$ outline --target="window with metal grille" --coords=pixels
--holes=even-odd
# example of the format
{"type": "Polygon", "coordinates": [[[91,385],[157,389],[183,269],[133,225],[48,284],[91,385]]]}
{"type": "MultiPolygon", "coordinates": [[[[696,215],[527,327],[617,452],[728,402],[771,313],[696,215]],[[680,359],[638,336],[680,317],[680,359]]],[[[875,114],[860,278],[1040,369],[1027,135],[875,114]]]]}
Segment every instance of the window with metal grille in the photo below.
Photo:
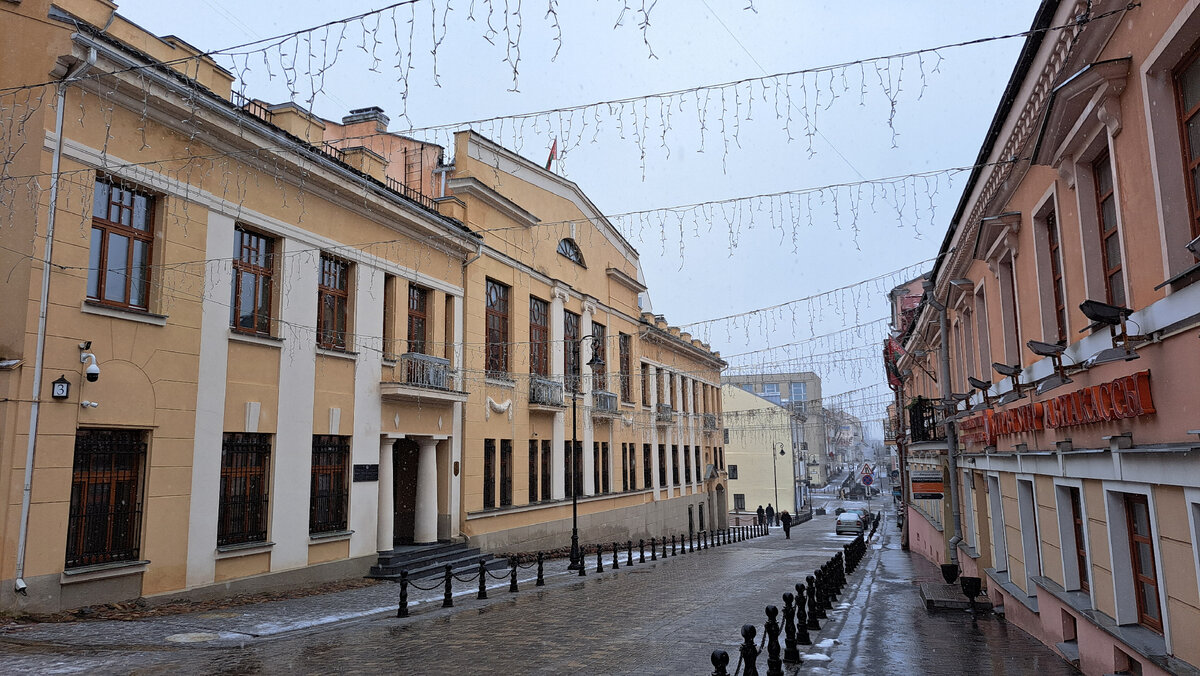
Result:
{"type": "Polygon", "coordinates": [[[1092,163],[1095,183],[1095,195],[1100,231],[1100,241],[1105,280],[1106,302],[1118,306],[1125,306],[1126,302],[1125,288],[1122,273],[1123,266],[1118,227],[1117,207],[1113,174],[1109,154],[1106,152],[1092,163]]]}
{"type": "Polygon", "coordinates": [[[549,372],[549,305],[545,300],[530,296],[530,374],[546,377],[549,372]]]}
{"type": "Polygon", "coordinates": [[[643,488],[651,488],[653,479],[652,466],[652,447],[650,443],[645,443],[642,448],[643,456],[643,488]]]}
{"type": "Polygon", "coordinates": [[[607,361],[606,338],[606,327],[593,321],[591,329],[591,335],[595,337],[592,343],[593,354],[600,356],[600,363],[593,364],[591,368],[593,376],[592,383],[593,389],[607,391],[606,366],[607,361]]]}
{"type": "Polygon", "coordinates": [[[528,468],[528,500],[530,504],[539,501],[538,481],[539,477],[539,449],[538,440],[531,438],[528,442],[529,461],[528,468]]]}
{"type": "Polygon", "coordinates": [[[649,366],[643,362],[641,365],[641,400],[643,406],[648,407],[651,405],[650,390],[650,377],[649,366]]]}
{"type": "Polygon", "coordinates": [[[495,486],[496,482],[496,443],[494,439],[484,439],[484,461],[483,484],[483,509],[495,508],[496,504],[495,486]]]}
{"type": "Polygon", "coordinates": [[[320,269],[318,289],[317,343],[321,348],[343,350],[347,349],[347,339],[349,316],[349,296],[348,285],[350,264],[346,261],[322,254],[320,258],[320,269]]]}
{"type": "Polygon", "coordinates": [[[427,350],[427,332],[428,316],[427,312],[428,290],[409,284],[409,291],[407,336],[408,344],[408,351],[412,353],[429,354],[427,350]]]}
{"type": "Polygon", "coordinates": [[[574,240],[570,238],[563,238],[560,242],[557,248],[557,252],[578,265],[586,267],[582,254],[580,249],[574,240]]]}
{"type": "Polygon", "coordinates": [[[350,436],[314,435],[313,440],[312,455],[309,533],[320,533],[344,531],[348,528],[348,521],[350,436]]]}
{"type": "Polygon", "coordinates": [[[487,352],[486,357],[486,371],[489,376],[507,377],[509,370],[508,348],[509,338],[509,286],[487,278],[486,283],[485,315],[487,352]]]}
{"type": "Polygon", "coordinates": [[[132,430],[81,430],[76,431],[65,565],[69,568],[124,561],[135,561],[139,559],[142,509],[142,483],[146,454],[145,432],[132,430]]]}
{"type": "Polygon", "coordinates": [[[501,439],[499,443],[500,445],[500,506],[511,506],[513,502],[513,445],[512,440],[506,439],[501,439]]]}
{"type": "Polygon", "coordinates": [[[632,375],[632,344],[630,334],[619,333],[618,345],[619,349],[620,391],[620,395],[623,402],[633,402],[632,375]]]}
{"type": "Polygon", "coordinates": [[[580,334],[580,315],[565,310],[564,317],[565,361],[566,387],[569,392],[580,392],[581,357],[580,334]]]}
{"type": "Polygon", "coordinates": [[[151,195],[124,187],[108,177],[97,177],[94,184],[93,214],[89,258],[87,294],[89,299],[106,304],[143,310],[147,310],[149,305],[150,271],[155,199],[151,195]]]}
{"type": "Polygon", "coordinates": [[[550,500],[552,496],[551,474],[552,470],[552,441],[547,439],[541,440],[541,500],[550,500]]]}
{"type": "Polygon", "coordinates": [[[218,516],[218,546],[254,542],[265,542],[267,538],[269,473],[270,469],[271,441],[269,434],[243,433],[226,433],[223,438],[218,516]]]}
{"type": "Polygon", "coordinates": [[[235,229],[235,243],[233,265],[233,284],[231,310],[231,326],[237,331],[267,336],[271,335],[271,310],[273,290],[273,259],[274,239],[237,225],[235,229]]]}

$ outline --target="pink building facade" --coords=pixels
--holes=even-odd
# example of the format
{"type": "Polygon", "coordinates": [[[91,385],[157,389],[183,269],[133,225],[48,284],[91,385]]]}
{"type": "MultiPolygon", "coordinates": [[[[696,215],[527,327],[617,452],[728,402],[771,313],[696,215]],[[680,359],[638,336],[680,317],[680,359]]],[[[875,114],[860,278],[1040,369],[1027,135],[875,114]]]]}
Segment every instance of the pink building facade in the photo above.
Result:
{"type": "Polygon", "coordinates": [[[909,545],[935,562],[957,561],[965,574],[982,577],[989,597],[1013,623],[1041,639],[1086,673],[1194,673],[1200,663],[1200,464],[1200,146],[1200,1],[1173,0],[1144,4],[1043,1],[943,242],[912,323],[894,326],[901,349],[889,366],[903,388],[896,424],[898,442],[907,447],[908,470],[942,470],[947,488],[944,500],[908,500],[909,545]]]}

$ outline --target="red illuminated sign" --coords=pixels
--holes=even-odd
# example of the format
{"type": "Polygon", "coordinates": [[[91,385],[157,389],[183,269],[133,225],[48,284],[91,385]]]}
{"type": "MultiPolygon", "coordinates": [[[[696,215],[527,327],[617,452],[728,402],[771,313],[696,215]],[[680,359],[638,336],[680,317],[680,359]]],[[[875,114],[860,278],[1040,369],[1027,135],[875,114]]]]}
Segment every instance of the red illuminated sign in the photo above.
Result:
{"type": "Polygon", "coordinates": [[[1136,417],[1155,413],[1150,386],[1150,372],[1146,370],[1102,384],[1083,388],[1040,402],[1033,402],[1001,411],[987,410],[981,415],[968,418],[959,424],[960,438],[963,442],[995,446],[997,438],[1039,430],[1064,428],[1136,417]]]}

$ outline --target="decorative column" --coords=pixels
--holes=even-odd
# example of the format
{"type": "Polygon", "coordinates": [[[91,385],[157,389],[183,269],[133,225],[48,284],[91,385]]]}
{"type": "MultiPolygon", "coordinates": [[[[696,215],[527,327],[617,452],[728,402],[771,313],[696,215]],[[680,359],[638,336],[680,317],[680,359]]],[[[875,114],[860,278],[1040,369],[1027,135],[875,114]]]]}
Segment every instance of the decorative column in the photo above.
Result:
{"type": "Polygon", "coordinates": [[[673,497],[673,469],[675,460],[672,448],[677,439],[675,419],[678,409],[675,380],[675,376],[670,371],[663,371],[663,391],[668,394],[668,399],[665,403],[671,407],[672,412],[671,421],[666,424],[665,431],[665,436],[662,440],[665,448],[665,485],[667,498],[673,497]]]}
{"type": "Polygon", "coordinates": [[[394,488],[393,465],[393,449],[396,438],[386,437],[381,440],[379,454],[377,487],[378,493],[377,538],[377,552],[391,552],[394,548],[394,488]]]}
{"type": "Polygon", "coordinates": [[[436,543],[437,539],[437,478],[436,451],[437,439],[426,437],[417,439],[419,448],[414,529],[414,544],[436,543]]]}
{"type": "MultiPolygon", "coordinates": [[[[569,294],[565,287],[555,286],[552,292],[551,309],[549,321],[550,347],[550,378],[562,385],[564,394],[564,403],[568,403],[565,385],[565,349],[564,316],[565,304],[569,299],[569,294]]],[[[551,493],[553,499],[561,500],[566,498],[564,479],[566,463],[564,448],[566,441],[566,430],[565,411],[554,412],[552,427],[552,448],[551,493]]]]}
{"type": "Polygon", "coordinates": [[[661,487],[659,483],[660,470],[658,450],[659,434],[659,427],[657,419],[658,387],[658,378],[657,367],[643,362],[644,367],[648,369],[648,381],[652,384],[649,388],[650,404],[650,416],[651,470],[652,474],[651,485],[655,487],[653,493],[654,501],[661,499],[660,491],[661,487]]]}

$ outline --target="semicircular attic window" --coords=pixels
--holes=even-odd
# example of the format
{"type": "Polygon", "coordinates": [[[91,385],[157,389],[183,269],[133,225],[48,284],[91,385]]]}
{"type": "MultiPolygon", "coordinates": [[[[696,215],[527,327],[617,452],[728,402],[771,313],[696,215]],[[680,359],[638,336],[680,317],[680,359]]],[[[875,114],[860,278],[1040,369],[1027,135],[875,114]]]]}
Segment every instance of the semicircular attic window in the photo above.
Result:
{"type": "Polygon", "coordinates": [[[582,267],[586,267],[582,253],[580,249],[573,239],[569,238],[565,238],[560,241],[557,252],[582,267]]]}

